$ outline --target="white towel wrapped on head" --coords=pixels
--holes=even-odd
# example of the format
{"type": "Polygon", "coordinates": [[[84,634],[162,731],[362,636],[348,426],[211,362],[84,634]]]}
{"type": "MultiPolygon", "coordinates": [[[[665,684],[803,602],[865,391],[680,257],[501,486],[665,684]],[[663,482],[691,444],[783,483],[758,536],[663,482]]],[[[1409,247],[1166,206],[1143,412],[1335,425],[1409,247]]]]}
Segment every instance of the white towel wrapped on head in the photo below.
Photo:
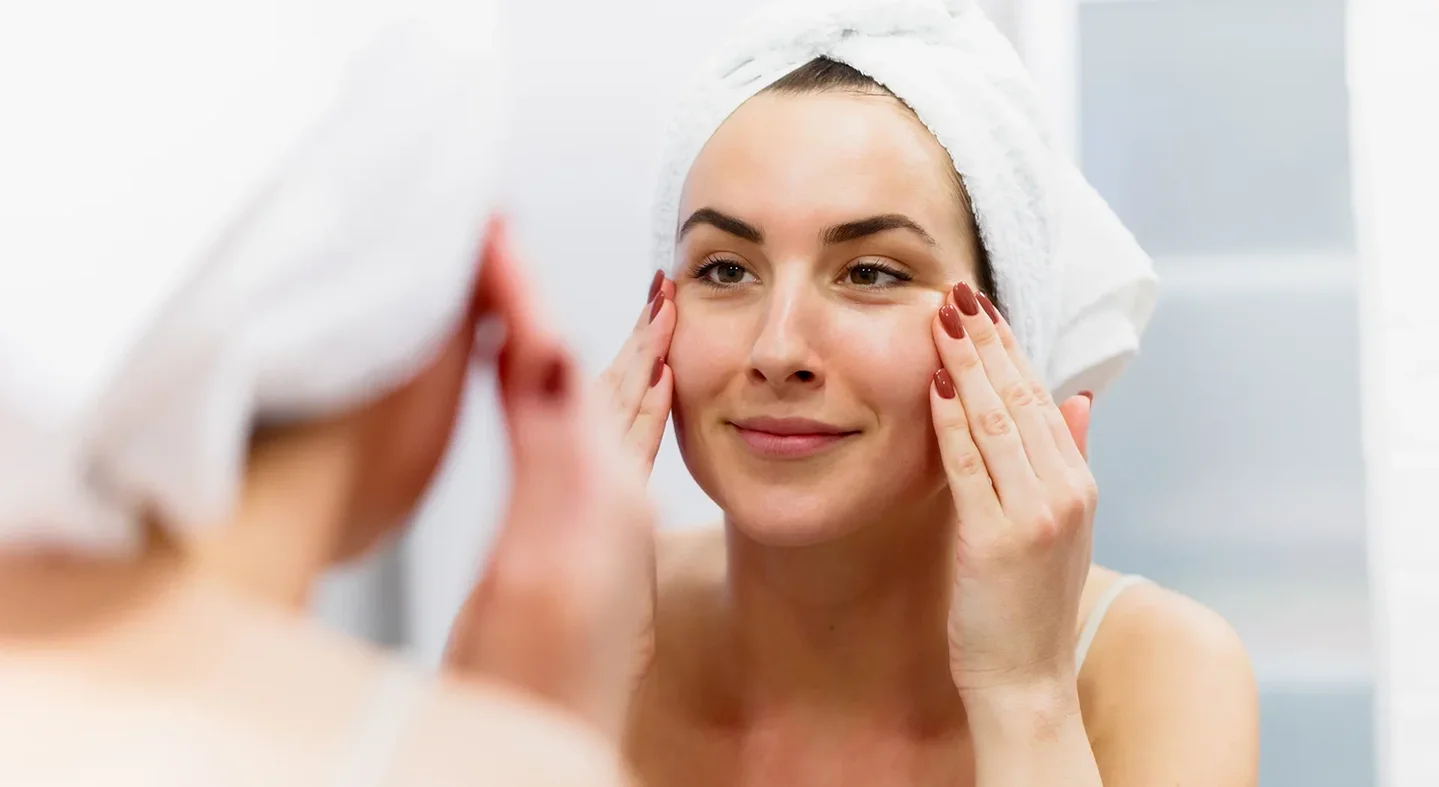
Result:
{"type": "Polygon", "coordinates": [[[235,502],[251,429],[258,420],[308,417],[353,407],[404,384],[438,350],[466,309],[486,218],[494,201],[505,95],[496,6],[486,0],[257,0],[193,3],[153,0],[120,3],[57,0],[29,7],[0,32],[0,92],[7,96],[6,130],[0,151],[0,200],[7,225],[0,235],[0,548],[54,547],[97,555],[124,555],[140,543],[140,520],[149,511],[171,527],[196,527],[223,520],[235,502]]]}
{"type": "Polygon", "coordinates": [[[966,187],[1002,305],[1020,343],[1057,397],[1107,387],[1134,355],[1153,310],[1157,282],[1150,260],[1114,213],[1052,141],[1036,90],[1013,47],[971,0],[779,0],[748,20],[738,35],[724,44],[687,90],[669,131],[653,221],[656,266],[673,273],[681,194],[691,166],[710,137],[743,102],[818,56],[842,62],[874,79],[907,104],[947,150],[966,187]]]}

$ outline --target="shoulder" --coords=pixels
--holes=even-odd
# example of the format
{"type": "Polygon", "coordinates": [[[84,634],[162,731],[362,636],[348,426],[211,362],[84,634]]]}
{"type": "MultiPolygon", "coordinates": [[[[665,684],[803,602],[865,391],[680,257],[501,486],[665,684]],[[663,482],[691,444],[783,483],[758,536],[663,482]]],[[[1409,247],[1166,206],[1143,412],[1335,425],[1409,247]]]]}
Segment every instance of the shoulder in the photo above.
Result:
{"type": "MultiPolygon", "coordinates": [[[[1146,784],[1204,775],[1199,781],[1219,785],[1247,786],[1256,783],[1258,754],[1258,691],[1249,658],[1237,633],[1220,615],[1190,598],[1148,582],[1129,586],[1114,598],[1096,632],[1079,680],[1086,728],[1107,784],[1146,784]]],[[[1085,592],[1091,605],[1119,576],[1097,567],[1085,592]]]]}
{"type": "Polygon", "coordinates": [[[617,747],[579,719],[499,684],[443,679],[430,684],[435,690],[423,703],[410,730],[405,732],[405,743],[395,771],[395,784],[469,785],[477,782],[554,787],[621,787],[635,783],[628,774],[617,747]]]}

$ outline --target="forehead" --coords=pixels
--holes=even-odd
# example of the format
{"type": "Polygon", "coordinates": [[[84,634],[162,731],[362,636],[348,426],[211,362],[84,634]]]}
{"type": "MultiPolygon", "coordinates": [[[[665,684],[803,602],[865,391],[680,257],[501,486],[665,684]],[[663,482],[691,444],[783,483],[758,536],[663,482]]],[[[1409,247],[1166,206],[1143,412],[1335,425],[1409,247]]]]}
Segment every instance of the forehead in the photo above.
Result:
{"type": "Polygon", "coordinates": [[[726,120],[702,149],[687,178],[682,199],[683,215],[701,207],[714,207],[766,225],[781,222],[829,224],[877,214],[900,213],[912,217],[937,237],[959,231],[963,224],[949,156],[919,120],[895,98],[885,95],[834,91],[799,95],[764,93],[750,99],[726,120]]]}

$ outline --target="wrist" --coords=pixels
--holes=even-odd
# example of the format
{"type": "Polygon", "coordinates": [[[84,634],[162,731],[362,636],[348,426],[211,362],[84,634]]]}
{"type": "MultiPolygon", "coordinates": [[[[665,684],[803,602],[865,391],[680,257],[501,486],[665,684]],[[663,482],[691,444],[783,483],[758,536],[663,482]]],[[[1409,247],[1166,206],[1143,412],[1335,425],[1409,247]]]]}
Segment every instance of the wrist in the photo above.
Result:
{"type": "Polygon", "coordinates": [[[1071,723],[1082,724],[1077,682],[1059,676],[1023,682],[960,691],[972,734],[977,737],[1001,737],[1005,739],[1051,737],[1060,729],[1071,723]]]}

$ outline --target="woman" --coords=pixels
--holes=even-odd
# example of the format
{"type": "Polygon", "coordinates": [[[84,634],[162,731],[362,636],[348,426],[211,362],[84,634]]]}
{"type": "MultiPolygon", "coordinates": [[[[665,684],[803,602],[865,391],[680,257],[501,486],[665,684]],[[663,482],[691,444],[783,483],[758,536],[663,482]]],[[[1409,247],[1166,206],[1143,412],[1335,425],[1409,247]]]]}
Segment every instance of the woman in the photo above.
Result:
{"type": "MultiPolygon", "coordinates": [[[[1243,648],[1226,622],[1190,599],[1089,563],[1096,490],[1084,460],[1090,396],[1054,403],[1005,313],[1016,306],[987,299],[1022,260],[997,255],[1000,232],[976,218],[992,206],[956,178],[959,145],[942,145],[906,102],[847,64],[820,56],[724,112],[682,176],[672,278],[658,276],[636,330],[605,380],[638,453],[653,460],[667,410],[688,468],[725,514],[722,528],[660,538],[653,654],[631,710],[627,746],[636,768],[652,785],[763,784],[1190,785],[1241,787],[1257,782],[1257,690],[1243,648]]],[[[765,48],[714,71],[746,86],[763,83],[765,48]]],[[[873,60],[877,70],[902,56],[903,21],[889,15],[875,42],[890,56],[873,60]]],[[[789,35],[813,52],[827,45],[789,21],[756,26],[778,48],[789,35]]],[[[864,37],[869,18],[836,22],[835,52],[864,37]]],[[[966,41],[964,32],[931,31],[923,41],[966,41]]],[[[949,4],[952,22],[969,24],[977,12],[949,4]]]]}
{"type": "MultiPolygon", "coordinates": [[[[102,40],[49,41],[59,62],[105,61],[104,74],[78,70],[66,111],[101,110],[124,98],[142,135],[81,130],[83,147],[37,146],[34,181],[6,181],[29,195],[0,265],[0,647],[0,785],[621,785],[624,774],[611,735],[622,711],[631,638],[614,633],[638,607],[636,589],[615,579],[644,576],[649,518],[639,474],[614,461],[592,429],[572,360],[541,321],[499,223],[481,227],[492,206],[498,108],[482,3],[403,11],[387,22],[373,4],[341,29],[297,4],[280,17],[247,4],[206,6],[223,27],[173,35],[173,8],[128,4],[102,40]],[[413,511],[447,447],[473,356],[488,363],[497,347],[475,343],[482,320],[507,330],[498,378],[513,447],[512,503],[470,624],[465,675],[438,679],[319,628],[304,614],[308,593],[321,572],[394,536],[413,511]],[[267,54],[240,85],[225,83],[234,49],[267,54]],[[103,177],[130,167],[145,172],[153,194],[103,177]],[[167,100],[180,80],[207,84],[192,104],[167,100]],[[188,68],[154,73],[148,65],[183,57],[188,68]],[[106,254],[75,253],[98,240],[106,254]]],[[[21,135],[50,126],[46,104],[20,112],[21,135]]]]}

